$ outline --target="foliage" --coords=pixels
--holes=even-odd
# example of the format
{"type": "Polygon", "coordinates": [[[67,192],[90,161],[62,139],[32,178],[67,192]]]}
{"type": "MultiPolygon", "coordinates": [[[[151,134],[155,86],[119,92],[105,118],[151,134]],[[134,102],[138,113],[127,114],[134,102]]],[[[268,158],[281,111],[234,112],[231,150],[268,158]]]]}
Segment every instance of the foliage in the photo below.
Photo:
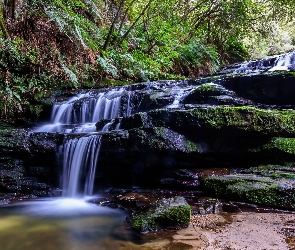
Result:
{"type": "Polygon", "coordinates": [[[0,2],[0,35],[1,99],[2,115],[11,115],[15,112],[24,112],[24,106],[34,103],[34,95],[59,88],[80,87],[86,82],[95,86],[104,86],[105,78],[110,79],[136,81],[145,81],[171,78],[192,77],[215,72],[221,66],[254,57],[283,52],[294,49],[293,11],[294,7],[293,1],[223,0],[197,0],[193,1],[179,0],[151,0],[147,1],[123,0],[114,1],[108,0],[33,0],[23,1],[19,5],[15,0],[0,2]]]}
{"type": "Polygon", "coordinates": [[[182,74],[187,75],[192,75],[188,72],[193,72],[208,73],[213,72],[217,70],[220,64],[219,55],[215,47],[206,45],[199,41],[195,40],[190,43],[191,44],[181,46],[178,50],[179,54],[178,58],[175,60],[177,65],[180,69],[182,74]]]}

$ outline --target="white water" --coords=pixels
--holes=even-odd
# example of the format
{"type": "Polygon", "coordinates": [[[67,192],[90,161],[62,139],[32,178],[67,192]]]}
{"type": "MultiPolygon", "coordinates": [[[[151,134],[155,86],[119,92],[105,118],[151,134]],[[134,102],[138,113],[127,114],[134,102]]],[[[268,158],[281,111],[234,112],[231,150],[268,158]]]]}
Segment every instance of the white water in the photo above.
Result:
{"type": "Polygon", "coordinates": [[[261,71],[268,71],[287,70],[285,71],[291,70],[295,70],[295,51],[293,52],[292,52],[280,55],[273,56],[261,60],[246,62],[241,63],[238,67],[233,70],[232,73],[255,73],[261,71]]]}
{"type": "Polygon", "coordinates": [[[295,52],[293,52],[279,56],[276,62],[274,67],[273,67],[268,71],[283,70],[295,69],[295,52]]]}
{"type": "MultiPolygon", "coordinates": [[[[68,99],[67,101],[54,103],[52,110],[50,123],[37,128],[34,132],[60,132],[73,134],[82,133],[86,133],[83,137],[66,140],[63,145],[59,147],[58,154],[63,170],[62,181],[63,197],[68,197],[75,198],[88,196],[92,194],[93,190],[95,175],[101,143],[101,135],[92,133],[97,131],[95,123],[103,119],[113,119],[103,127],[102,131],[107,132],[114,123],[114,118],[121,116],[122,96],[127,95],[127,101],[125,109],[125,116],[131,115],[132,111],[130,103],[130,93],[123,88],[119,88],[99,93],[91,92],[80,94],[68,99]],[[91,136],[87,135],[91,132],[91,136]]],[[[116,129],[121,125],[118,122],[116,129]]]]}
{"type": "Polygon", "coordinates": [[[55,103],[52,109],[51,120],[49,124],[46,124],[35,129],[34,132],[53,132],[76,133],[84,133],[95,132],[96,130],[95,123],[103,119],[114,119],[125,114],[121,114],[121,100],[123,95],[128,95],[128,99],[125,116],[131,115],[132,111],[130,105],[130,93],[123,88],[120,88],[96,94],[91,94],[90,92],[83,94],[79,94],[76,96],[71,98],[65,102],[55,103]]]}
{"type": "Polygon", "coordinates": [[[185,87],[183,86],[176,86],[173,88],[172,89],[170,94],[174,96],[174,99],[172,104],[166,106],[166,108],[179,108],[181,101],[195,88],[193,88],[190,86],[185,87]]]}
{"type": "Polygon", "coordinates": [[[101,144],[101,135],[92,135],[90,136],[86,136],[84,137],[71,139],[67,141],[60,147],[58,152],[59,156],[62,160],[63,168],[62,187],[63,185],[63,197],[79,197],[88,196],[92,195],[94,183],[95,173],[98,160],[99,152],[101,144]]]}

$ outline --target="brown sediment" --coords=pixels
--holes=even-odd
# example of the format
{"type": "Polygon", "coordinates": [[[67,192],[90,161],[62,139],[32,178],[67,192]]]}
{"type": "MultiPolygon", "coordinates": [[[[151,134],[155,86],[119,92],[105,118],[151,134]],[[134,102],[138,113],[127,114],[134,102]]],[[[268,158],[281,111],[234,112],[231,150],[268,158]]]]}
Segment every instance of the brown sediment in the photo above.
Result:
{"type": "Polygon", "coordinates": [[[295,240],[293,232],[295,227],[291,225],[290,221],[294,221],[295,217],[295,214],[283,213],[247,213],[249,212],[229,215],[224,213],[219,215],[215,214],[192,216],[192,222],[188,228],[180,230],[173,236],[174,242],[181,242],[191,245],[191,249],[222,250],[279,250],[295,249],[295,240]]]}

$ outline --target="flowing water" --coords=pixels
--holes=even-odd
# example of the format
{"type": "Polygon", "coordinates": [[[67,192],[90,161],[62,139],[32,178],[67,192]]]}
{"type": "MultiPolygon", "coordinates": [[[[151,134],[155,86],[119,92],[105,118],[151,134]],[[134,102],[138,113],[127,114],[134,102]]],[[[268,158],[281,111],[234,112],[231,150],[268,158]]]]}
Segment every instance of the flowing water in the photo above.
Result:
{"type": "MultiPolygon", "coordinates": [[[[0,207],[0,250],[17,250],[36,249],[49,250],[53,249],[72,250],[77,249],[81,250],[96,249],[104,250],[127,249],[141,249],[139,245],[126,246],[126,242],[133,240],[134,235],[131,230],[126,234],[126,227],[122,227],[127,213],[119,210],[102,207],[86,202],[87,197],[92,195],[96,171],[103,133],[108,131],[112,128],[119,129],[120,124],[116,118],[129,116],[134,113],[134,105],[131,92],[123,87],[102,91],[90,91],[77,94],[67,100],[55,103],[52,109],[51,119],[49,123],[34,130],[34,132],[58,132],[72,135],[65,137],[64,143],[58,149],[58,162],[61,162],[62,176],[61,180],[62,198],[49,200],[37,200],[0,207]],[[95,124],[102,120],[107,120],[99,133],[95,124]]],[[[280,56],[276,56],[260,61],[254,61],[240,64],[230,69],[225,73],[250,73],[263,70],[287,70],[295,68],[295,52],[280,56]]],[[[166,108],[180,108],[182,100],[195,88],[186,84],[181,85],[176,82],[160,82],[150,87],[158,90],[156,97],[165,101],[168,93],[171,97],[170,103],[162,106],[166,108]],[[163,85],[165,90],[160,90],[163,85]]]]}
{"type": "Polygon", "coordinates": [[[34,132],[53,132],[76,133],[87,133],[96,131],[95,123],[104,119],[111,119],[126,115],[130,115],[132,111],[130,105],[130,93],[123,88],[117,88],[101,92],[89,91],[85,93],[75,95],[67,100],[62,102],[58,102],[53,105],[50,123],[36,128],[34,132]],[[123,96],[127,96],[128,101],[124,106],[121,100],[123,96]],[[123,108],[126,110],[126,114],[121,113],[123,108]]]}
{"type": "Polygon", "coordinates": [[[241,74],[239,73],[247,74],[258,73],[262,71],[266,71],[289,70],[294,70],[295,68],[295,52],[290,52],[285,54],[272,56],[269,57],[261,60],[256,60],[239,63],[232,65],[221,70],[221,73],[234,73],[241,74]]]}
{"type": "Polygon", "coordinates": [[[52,200],[46,199],[44,200],[36,200],[9,205],[0,207],[0,249],[3,250],[64,250],[87,250],[91,249],[108,250],[115,250],[110,244],[106,246],[106,242],[114,242],[120,239],[120,227],[124,222],[127,213],[122,211],[94,205],[81,200],[71,199],[56,199],[52,200]]]}
{"type": "Polygon", "coordinates": [[[95,173],[98,160],[99,153],[101,142],[101,135],[92,135],[79,138],[75,138],[65,142],[59,149],[59,156],[62,160],[63,166],[63,176],[62,180],[63,190],[63,197],[79,197],[88,196],[92,195],[94,180],[95,173]]]}
{"type": "MultiPolygon", "coordinates": [[[[122,239],[120,230],[126,230],[121,226],[125,223],[127,213],[120,210],[103,207],[89,203],[85,200],[92,195],[95,175],[101,143],[101,134],[97,134],[95,124],[98,120],[116,118],[123,115],[121,111],[123,105],[121,101],[122,96],[130,94],[123,87],[102,92],[90,92],[79,94],[65,101],[55,103],[52,109],[51,122],[38,128],[33,132],[58,132],[76,134],[70,138],[66,137],[64,143],[58,149],[58,156],[62,173],[61,180],[62,198],[36,200],[0,207],[0,250],[35,250],[39,249],[46,250],[56,249],[67,250],[101,249],[112,250],[117,248],[112,244],[117,240],[122,239]]],[[[124,109],[127,115],[131,115],[130,104],[130,96],[128,96],[124,109]]],[[[108,131],[108,123],[102,130],[108,131]]],[[[130,237],[134,234],[130,230],[130,237]]]]}

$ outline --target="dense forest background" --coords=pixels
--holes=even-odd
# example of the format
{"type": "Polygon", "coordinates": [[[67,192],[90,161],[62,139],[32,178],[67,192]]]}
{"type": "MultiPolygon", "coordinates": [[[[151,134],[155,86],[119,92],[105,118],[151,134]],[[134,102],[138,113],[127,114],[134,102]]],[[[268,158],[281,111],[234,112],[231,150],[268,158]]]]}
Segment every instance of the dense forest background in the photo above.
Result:
{"type": "Polygon", "coordinates": [[[80,88],[105,87],[139,81],[148,81],[160,79],[175,79],[198,76],[215,72],[222,66],[236,62],[295,50],[294,8],[295,10],[295,0],[144,0],[0,0],[0,117],[6,118],[22,114],[38,114],[41,110],[40,100],[55,91],[66,88],[80,88]]]}

